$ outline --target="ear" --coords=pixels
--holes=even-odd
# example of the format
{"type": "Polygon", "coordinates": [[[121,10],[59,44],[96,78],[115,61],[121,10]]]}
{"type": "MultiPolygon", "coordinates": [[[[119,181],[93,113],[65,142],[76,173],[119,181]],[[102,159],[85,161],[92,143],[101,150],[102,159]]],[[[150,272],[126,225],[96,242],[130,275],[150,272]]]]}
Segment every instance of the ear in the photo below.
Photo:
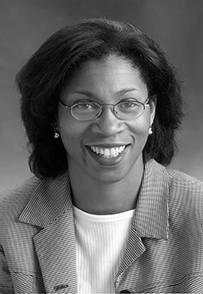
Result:
{"type": "Polygon", "coordinates": [[[157,103],[156,97],[151,101],[150,102],[150,127],[152,125],[155,117],[156,111],[156,101],[157,103]]]}
{"type": "Polygon", "coordinates": [[[52,125],[53,129],[58,130],[58,119],[59,118],[55,117],[51,125],[52,125]]]}

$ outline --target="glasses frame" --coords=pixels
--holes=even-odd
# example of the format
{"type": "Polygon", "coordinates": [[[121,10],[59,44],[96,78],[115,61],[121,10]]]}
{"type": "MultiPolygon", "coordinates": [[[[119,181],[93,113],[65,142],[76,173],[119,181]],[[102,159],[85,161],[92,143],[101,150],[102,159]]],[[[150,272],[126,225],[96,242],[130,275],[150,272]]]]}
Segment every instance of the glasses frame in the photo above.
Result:
{"type": "Polygon", "coordinates": [[[148,96],[144,103],[136,100],[134,101],[143,106],[143,110],[139,116],[127,119],[124,119],[120,117],[119,116],[115,109],[116,106],[121,103],[126,101],[119,101],[118,103],[114,104],[106,103],[108,104],[99,104],[98,102],[90,101],[88,101],[94,103],[94,104],[99,106],[100,110],[96,116],[94,118],[90,119],[78,119],[73,113],[73,107],[76,105],[81,103],[82,102],[78,102],[71,104],[73,105],[68,105],[64,103],[64,102],[59,99],[59,101],[65,108],[69,108],[72,116],[73,117],[77,120],[80,121],[92,121],[99,117],[102,113],[103,111],[103,107],[106,106],[110,106],[112,107],[112,111],[116,118],[120,120],[130,120],[135,119],[141,116],[144,112],[146,108],[146,106],[149,106],[150,98],[153,98],[153,96],[148,96]]]}

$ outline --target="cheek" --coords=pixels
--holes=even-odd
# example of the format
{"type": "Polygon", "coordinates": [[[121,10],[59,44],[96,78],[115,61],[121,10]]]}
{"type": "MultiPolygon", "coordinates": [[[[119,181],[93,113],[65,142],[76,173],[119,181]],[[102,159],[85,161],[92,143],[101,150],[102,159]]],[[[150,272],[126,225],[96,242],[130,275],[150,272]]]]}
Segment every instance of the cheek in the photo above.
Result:
{"type": "Polygon", "coordinates": [[[149,116],[143,116],[136,119],[137,120],[131,121],[128,125],[128,127],[132,134],[135,135],[135,140],[136,138],[139,142],[139,139],[146,138],[148,136],[150,124],[150,120],[149,116]]]}
{"type": "Polygon", "coordinates": [[[64,128],[64,126],[60,128],[60,132],[62,141],[66,148],[66,149],[75,144],[79,140],[80,136],[80,131],[72,125],[66,125],[64,128]]]}
{"type": "Polygon", "coordinates": [[[82,140],[83,137],[86,131],[85,125],[78,121],[73,118],[74,119],[71,118],[61,117],[59,121],[58,122],[58,129],[60,133],[63,144],[67,152],[68,153],[72,153],[80,148],[82,140]]]}

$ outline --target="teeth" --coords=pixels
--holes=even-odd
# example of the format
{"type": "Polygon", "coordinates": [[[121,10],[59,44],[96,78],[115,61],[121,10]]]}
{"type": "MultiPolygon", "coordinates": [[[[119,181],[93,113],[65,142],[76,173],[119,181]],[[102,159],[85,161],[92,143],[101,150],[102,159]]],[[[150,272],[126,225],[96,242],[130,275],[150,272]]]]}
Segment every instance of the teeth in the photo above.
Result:
{"type": "Polygon", "coordinates": [[[107,158],[112,158],[117,156],[125,149],[125,145],[123,146],[112,148],[107,148],[97,147],[91,146],[92,151],[101,156],[107,158]]]}

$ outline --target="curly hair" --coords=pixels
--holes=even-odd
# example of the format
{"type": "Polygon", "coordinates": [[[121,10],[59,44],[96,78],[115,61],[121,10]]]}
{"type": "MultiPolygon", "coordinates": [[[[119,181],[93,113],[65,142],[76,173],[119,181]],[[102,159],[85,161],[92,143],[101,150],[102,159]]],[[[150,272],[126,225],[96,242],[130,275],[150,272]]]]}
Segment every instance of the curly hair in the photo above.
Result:
{"type": "Polygon", "coordinates": [[[181,87],[174,68],[169,62],[163,50],[151,38],[128,23],[99,18],[97,19],[87,19],[69,25],[63,28],[48,38],[28,61],[17,75],[16,79],[19,90],[21,94],[21,113],[23,122],[28,136],[30,153],[29,160],[29,165],[32,172],[38,177],[55,177],[64,173],[67,169],[67,159],[65,147],[63,145],[61,139],[55,140],[54,135],[53,124],[56,120],[58,107],[58,101],[60,94],[63,89],[67,85],[75,71],[85,62],[89,60],[99,60],[111,54],[115,54],[123,57],[129,60],[134,67],[138,68],[144,81],[148,87],[149,96],[156,96],[156,113],[153,125],[153,134],[149,136],[143,151],[145,162],[153,158],[158,162],[166,166],[170,163],[177,148],[175,137],[175,132],[180,126],[183,115],[183,103],[181,93],[181,87]]]}

